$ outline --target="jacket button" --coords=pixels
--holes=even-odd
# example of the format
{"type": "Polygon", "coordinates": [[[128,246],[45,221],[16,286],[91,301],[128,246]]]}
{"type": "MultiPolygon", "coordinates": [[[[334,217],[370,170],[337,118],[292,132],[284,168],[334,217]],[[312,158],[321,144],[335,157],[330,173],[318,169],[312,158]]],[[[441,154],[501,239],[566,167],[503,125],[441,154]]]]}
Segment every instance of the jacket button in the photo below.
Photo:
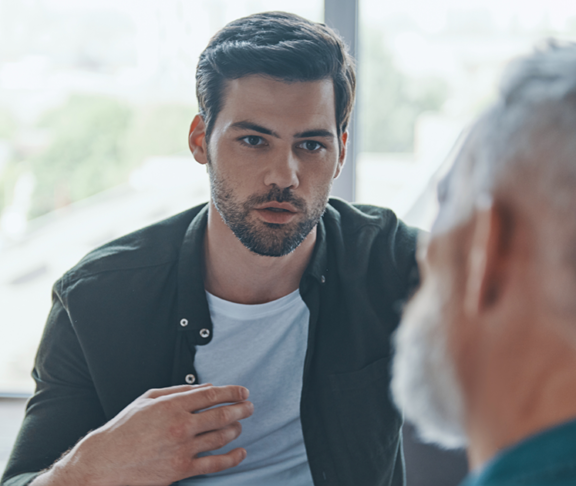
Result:
{"type": "Polygon", "coordinates": [[[208,338],[210,335],[210,330],[203,328],[205,329],[201,329],[199,333],[202,338],[208,338]]]}
{"type": "Polygon", "coordinates": [[[188,320],[184,318],[182,320],[181,318],[180,324],[182,327],[186,327],[188,324],[188,320]]]}
{"type": "Polygon", "coordinates": [[[186,383],[190,384],[190,385],[195,383],[196,379],[195,375],[191,374],[187,374],[185,378],[186,383]]]}
{"type": "Polygon", "coordinates": [[[326,278],[323,274],[321,277],[321,282],[324,284],[326,282],[326,278]]]}

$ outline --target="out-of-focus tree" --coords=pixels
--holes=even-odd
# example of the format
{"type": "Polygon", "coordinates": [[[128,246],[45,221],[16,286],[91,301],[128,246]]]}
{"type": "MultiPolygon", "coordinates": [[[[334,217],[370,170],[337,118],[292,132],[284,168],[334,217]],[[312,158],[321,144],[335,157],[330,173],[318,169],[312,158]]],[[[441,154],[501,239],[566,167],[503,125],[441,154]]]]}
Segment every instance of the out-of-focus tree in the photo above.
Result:
{"type": "Polygon", "coordinates": [[[50,142],[46,150],[31,159],[32,169],[36,179],[36,187],[30,217],[37,216],[87,197],[118,184],[125,178],[129,168],[124,159],[122,142],[133,115],[129,106],[114,99],[101,96],[72,95],[64,105],[46,113],[40,122],[40,127],[49,133],[50,142]]]}
{"type": "Polygon", "coordinates": [[[447,97],[447,85],[443,80],[435,78],[412,79],[399,71],[395,66],[391,54],[385,47],[382,34],[375,30],[367,29],[364,39],[363,57],[359,66],[359,106],[361,123],[359,128],[360,142],[360,152],[412,152],[414,143],[414,128],[418,115],[426,111],[436,111],[440,109],[447,97]]]}
{"type": "Polygon", "coordinates": [[[190,124],[197,111],[195,106],[191,106],[169,103],[137,107],[124,142],[125,156],[132,165],[141,163],[147,157],[153,156],[172,155],[180,153],[188,153],[188,133],[190,124]]]}
{"type": "Polygon", "coordinates": [[[17,121],[13,115],[9,110],[5,108],[0,106],[0,139],[9,139],[13,137],[17,129],[18,125],[17,121]]]}
{"type": "Polygon", "coordinates": [[[94,95],[73,95],[61,106],[48,112],[42,117],[37,127],[47,134],[49,142],[46,148],[29,159],[36,182],[36,187],[29,217],[36,217],[126,182],[130,172],[150,156],[172,155],[186,151],[188,128],[195,111],[195,107],[172,104],[133,106],[109,97],[94,95]]]}

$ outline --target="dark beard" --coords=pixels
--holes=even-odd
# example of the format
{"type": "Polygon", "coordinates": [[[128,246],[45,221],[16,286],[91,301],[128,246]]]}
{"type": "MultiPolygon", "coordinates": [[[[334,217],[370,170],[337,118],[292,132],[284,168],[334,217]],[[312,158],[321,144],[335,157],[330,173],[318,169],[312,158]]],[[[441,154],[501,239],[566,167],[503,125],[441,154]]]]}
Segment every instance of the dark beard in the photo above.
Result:
{"type": "Polygon", "coordinates": [[[236,201],[225,180],[218,177],[214,174],[213,168],[209,168],[212,201],[224,221],[234,234],[247,249],[261,256],[278,257],[285,256],[297,248],[317,224],[324,213],[328,198],[329,190],[323,196],[315,201],[312,207],[308,209],[306,201],[295,196],[289,188],[281,189],[275,186],[265,195],[252,195],[243,204],[236,201]],[[277,224],[260,221],[249,222],[248,218],[250,211],[255,207],[271,201],[290,203],[304,216],[302,220],[293,224],[277,224]]]}

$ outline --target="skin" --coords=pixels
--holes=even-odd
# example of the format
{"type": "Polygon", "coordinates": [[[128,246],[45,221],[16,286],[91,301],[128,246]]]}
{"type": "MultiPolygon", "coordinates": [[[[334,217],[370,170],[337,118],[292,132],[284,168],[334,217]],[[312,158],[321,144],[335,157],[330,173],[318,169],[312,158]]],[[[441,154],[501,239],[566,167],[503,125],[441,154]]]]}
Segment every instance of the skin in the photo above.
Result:
{"type": "MultiPolygon", "coordinates": [[[[442,203],[439,217],[428,243],[421,246],[419,259],[423,272],[423,286],[443,282],[448,286],[452,297],[445,314],[449,345],[466,405],[465,427],[469,441],[468,453],[471,466],[478,469],[500,451],[532,435],[576,417],[576,350],[572,341],[566,338],[566,330],[575,327],[576,315],[558,309],[547,297],[546,287],[557,278],[565,278],[569,270],[566,265],[550,265],[546,221],[554,217],[545,204],[537,204],[522,196],[531,189],[527,187],[522,191],[496,191],[492,198],[477,205],[471,218],[449,230],[442,220],[448,206],[455,203],[449,199],[442,203]]],[[[574,276],[570,284],[564,291],[574,293],[574,276]]],[[[466,181],[460,180],[454,187],[466,187],[466,181]]]]}
{"type": "MultiPolygon", "coordinates": [[[[197,116],[192,123],[189,139],[191,151],[199,164],[208,164],[208,149],[212,160],[210,169],[225,175],[236,197],[242,202],[254,194],[266,194],[274,185],[281,189],[290,188],[295,196],[303,199],[310,205],[318,192],[327,191],[333,181],[339,174],[345,159],[345,148],[340,149],[337,134],[333,84],[331,80],[287,83],[262,76],[249,76],[227,82],[225,101],[208,143],[202,118],[197,116]]],[[[265,257],[254,253],[244,247],[224,222],[211,201],[205,245],[206,265],[205,288],[222,299],[244,304],[256,304],[268,302],[284,296],[297,289],[302,275],[310,259],[316,239],[316,227],[295,251],[282,257],[265,257]]],[[[266,217],[254,211],[251,218],[262,227],[266,217]]],[[[347,136],[345,132],[340,139],[341,146],[345,147],[347,136]]],[[[297,213],[293,219],[302,218],[297,213]]]]}
{"type": "MultiPolygon", "coordinates": [[[[203,119],[197,115],[191,125],[189,143],[195,158],[200,164],[207,164],[210,146],[211,168],[227,180],[236,198],[242,201],[254,194],[266,194],[274,185],[281,189],[289,188],[299,198],[311,204],[319,193],[328,192],[333,179],[339,175],[345,156],[346,133],[337,138],[333,85],[329,80],[287,83],[257,76],[252,76],[228,82],[225,92],[225,100],[208,144],[203,119]]],[[[247,400],[249,391],[239,386],[216,387],[209,385],[181,386],[147,391],[104,426],[90,433],[50,469],[32,482],[32,486],[64,486],[81,484],[87,486],[163,486],[188,477],[216,472],[238,465],[246,456],[245,449],[237,448],[227,453],[198,458],[197,453],[219,449],[239,436],[241,429],[239,421],[253,414],[253,404],[247,400]],[[218,405],[217,409],[203,410],[218,405]]],[[[210,203],[205,246],[206,263],[205,284],[207,290],[223,299],[246,304],[257,304],[277,299],[297,289],[302,275],[310,259],[316,239],[315,227],[296,250],[282,257],[266,257],[255,254],[243,246],[223,221],[214,205],[210,203]]],[[[286,216],[270,211],[255,210],[250,218],[258,225],[272,221],[278,224],[289,224],[303,216],[298,213],[286,216]]]]}
{"type": "Polygon", "coordinates": [[[165,486],[187,477],[219,471],[239,464],[246,456],[246,450],[238,448],[226,454],[198,458],[197,453],[218,449],[238,437],[241,431],[240,420],[253,414],[253,405],[247,401],[249,390],[238,386],[215,387],[208,384],[197,386],[180,386],[150,390],[129,405],[108,423],[85,436],[77,445],[48,471],[30,483],[35,486],[69,486],[81,484],[89,486],[154,485],[165,486]],[[201,411],[209,407],[227,403],[233,404],[214,409],[201,411]]]}

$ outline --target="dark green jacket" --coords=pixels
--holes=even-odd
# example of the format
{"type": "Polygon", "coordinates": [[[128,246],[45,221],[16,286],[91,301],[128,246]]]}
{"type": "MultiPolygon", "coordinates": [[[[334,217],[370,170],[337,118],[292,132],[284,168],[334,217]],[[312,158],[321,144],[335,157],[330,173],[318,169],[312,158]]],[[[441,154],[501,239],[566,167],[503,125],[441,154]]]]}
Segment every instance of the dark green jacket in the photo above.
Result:
{"type": "MultiPolygon", "coordinates": [[[[201,381],[194,368],[195,346],[209,345],[212,327],[203,284],[203,244],[207,218],[206,204],[121,238],[90,253],[54,285],[52,306],[32,372],[38,388],[27,406],[27,412],[1,484],[5,486],[25,485],[92,429],[101,426],[148,389],[183,384],[187,375],[193,374],[201,381]],[[189,325],[181,326],[181,319],[188,319],[189,325]]],[[[369,206],[352,205],[332,198],[319,226],[313,257],[300,282],[300,292],[311,313],[301,401],[301,419],[306,450],[315,485],[398,486],[403,484],[403,463],[400,434],[401,418],[389,399],[390,338],[396,327],[403,304],[418,278],[415,263],[416,231],[402,224],[390,210],[369,206]]],[[[297,368],[286,373],[301,373],[297,368]]]]}

